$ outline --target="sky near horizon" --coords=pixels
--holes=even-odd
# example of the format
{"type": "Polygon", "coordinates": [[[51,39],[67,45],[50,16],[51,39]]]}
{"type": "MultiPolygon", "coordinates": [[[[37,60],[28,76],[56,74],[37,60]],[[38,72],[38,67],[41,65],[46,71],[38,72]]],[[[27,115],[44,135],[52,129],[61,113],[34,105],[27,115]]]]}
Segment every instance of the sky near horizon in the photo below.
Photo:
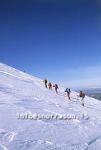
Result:
{"type": "Polygon", "coordinates": [[[101,87],[101,4],[100,0],[38,0],[1,0],[0,3],[0,62],[5,63],[9,65],[25,71],[34,75],[41,78],[47,78],[52,81],[67,86],[75,88],[101,87]]]}

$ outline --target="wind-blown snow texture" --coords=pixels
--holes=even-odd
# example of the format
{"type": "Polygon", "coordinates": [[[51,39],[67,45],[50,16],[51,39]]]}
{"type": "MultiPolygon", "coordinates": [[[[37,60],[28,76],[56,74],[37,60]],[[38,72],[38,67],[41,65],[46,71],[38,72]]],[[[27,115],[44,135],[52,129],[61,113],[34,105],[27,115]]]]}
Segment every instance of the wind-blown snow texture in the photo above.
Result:
{"type": "Polygon", "coordinates": [[[85,100],[85,107],[81,107],[80,100],[77,96],[77,92],[71,92],[72,98],[70,102],[65,96],[64,92],[64,88],[59,88],[59,95],[56,95],[54,91],[50,91],[45,88],[42,80],[22,72],[6,65],[0,63],[0,150],[58,150],[101,150],[101,102],[92,98],[86,97],[85,100]],[[17,113],[27,113],[27,112],[31,113],[46,114],[73,114],[77,116],[77,119],[67,120],[21,120],[17,118],[17,113]]]}

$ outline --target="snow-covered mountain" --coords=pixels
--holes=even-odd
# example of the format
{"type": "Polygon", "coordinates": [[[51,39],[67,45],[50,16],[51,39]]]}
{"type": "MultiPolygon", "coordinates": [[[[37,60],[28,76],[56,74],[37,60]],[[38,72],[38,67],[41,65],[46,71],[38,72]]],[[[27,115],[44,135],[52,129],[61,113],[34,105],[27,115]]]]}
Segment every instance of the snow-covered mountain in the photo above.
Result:
{"type": "Polygon", "coordinates": [[[57,95],[54,90],[52,91],[45,88],[42,80],[22,72],[6,65],[0,63],[0,150],[59,150],[101,150],[101,102],[95,99],[86,96],[85,101],[85,107],[81,106],[80,100],[77,95],[78,93],[72,91],[71,96],[71,101],[68,100],[64,92],[64,88],[59,88],[59,94],[57,95]],[[44,119],[41,118],[33,119],[31,115],[35,116],[35,114],[40,116],[44,115],[45,116],[49,116],[51,115],[58,116],[58,118],[44,119]],[[61,119],[61,115],[64,116],[72,116],[65,119],[61,119]],[[28,117],[30,118],[24,119],[23,117],[24,115],[28,117]]]}

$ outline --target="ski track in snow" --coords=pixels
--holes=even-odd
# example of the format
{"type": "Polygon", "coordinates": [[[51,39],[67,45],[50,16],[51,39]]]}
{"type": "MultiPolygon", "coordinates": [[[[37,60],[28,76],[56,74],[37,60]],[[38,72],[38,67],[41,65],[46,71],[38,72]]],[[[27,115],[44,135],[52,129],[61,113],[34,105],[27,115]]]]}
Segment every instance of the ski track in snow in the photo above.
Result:
{"type": "Polygon", "coordinates": [[[64,89],[63,87],[59,89],[59,93],[57,96],[54,91],[51,91],[45,88],[43,83],[41,79],[36,78],[6,65],[0,63],[0,121],[0,150],[58,150],[101,150],[101,116],[100,118],[101,112],[101,102],[92,98],[86,97],[85,100],[85,107],[81,106],[80,98],[77,97],[78,93],[74,92],[71,93],[71,101],[69,101],[67,97],[64,93],[64,89]],[[76,115],[77,119],[67,120],[44,120],[46,119],[40,120],[17,120],[17,113],[27,113],[31,114],[35,113],[42,114],[59,114],[57,115],[65,114],[69,114],[76,115]]]}
{"type": "Polygon", "coordinates": [[[4,145],[0,144],[0,150],[8,150],[4,145]]]}
{"type": "Polygon", "coordinates": [[[9,141],[7,142],[12,142],[16,134],[15,132],[12,132],[8,133],[4,135],[4,139],[7,139],[9,141]]]}

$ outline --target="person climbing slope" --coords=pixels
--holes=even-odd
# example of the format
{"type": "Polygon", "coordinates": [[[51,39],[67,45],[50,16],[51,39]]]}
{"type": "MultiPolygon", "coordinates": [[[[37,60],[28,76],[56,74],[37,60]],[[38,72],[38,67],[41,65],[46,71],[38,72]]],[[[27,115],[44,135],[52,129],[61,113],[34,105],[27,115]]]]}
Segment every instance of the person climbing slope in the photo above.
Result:
{"type": "Polygon", "coordinates": [[[67,96],[70,101],[70,95],[71,91],[70,88],[66,88],[65,92],[67,93],[67,96]]]}
{"type": "Polygon", "coordinates": [[[48,87],[51,91],[52,89],[52,85],[50,81],[48,84],[48,87]]]}
{"type": "Polygon", "coordinates": [[[85,93],[82,92],[84,91],[80,91],[79,97],[80,95],[81,99],[81,105],[84,106],[84,103],[85,93]]]}
{"type": "Polygon", "coordinates": [[[43,82],[44,82],[46,88],[47,88],[47,84],[48,82],[46,78],[43,82]]]}
{"type": "Polygon", "coordinates": [[[58,88],[58,85],[56,84],[52,86],[56,89],[55,90],[56,94],[58,94],[58,90],[57,92],[58,88]]]}

